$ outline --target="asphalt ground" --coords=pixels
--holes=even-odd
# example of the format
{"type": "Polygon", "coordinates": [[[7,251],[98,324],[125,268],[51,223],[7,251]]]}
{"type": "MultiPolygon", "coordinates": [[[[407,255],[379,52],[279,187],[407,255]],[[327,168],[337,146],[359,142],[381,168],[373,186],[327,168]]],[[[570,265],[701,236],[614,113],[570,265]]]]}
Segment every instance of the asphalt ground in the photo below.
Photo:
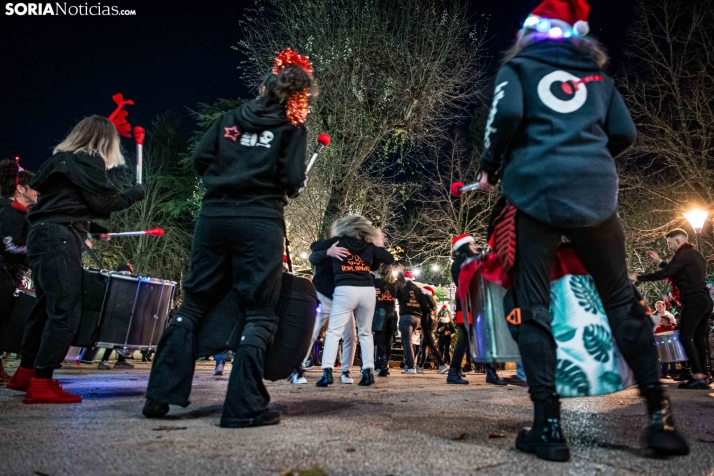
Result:
{"type": "MultiPolygon", "coordinates": [[[[569,463],[549,463],[514,450],[514,439],[519,429],[529,424],[532,412],[526,388],[513,386],[497,387],[486,384],[484,375],[468,374],[470,386],[445,385],[445,376],[429,371],[422,375],[401,375],[397,369],[370,388],[337,383],[326,389],[314,387],[320,372],[307,372],[308,385],[292,385],[287,382],[268,383],[273,407],[283,414],[280,425],[246,429],[224,429],[217,427],[231,364],[222,378],[212,376],[213,362],[198,363],[191,404],[186,410],[175,406],[164,420],[149,420],[140,415],[151,364],[136,364],[136,369],[100,371],[93,365],[70,365],[56,373],[66,390],[82,395],[85,401],[77,405],[23,405],[21,393],[0,387],[0,475],[212,475],[432,475],[628,475],[714,475],[714,391],[677,390],[675,381],[667,380],[678,425],[691,444],[690,456],[667,459],[651,459],[641,450],[640,439],[645,420],[644,405],[633,388],[610,396],[563,400],[564,426],[571,445],[572,458],[569,463]]],[[[18,361],[5,362],[11,374],[18,361]]]]}

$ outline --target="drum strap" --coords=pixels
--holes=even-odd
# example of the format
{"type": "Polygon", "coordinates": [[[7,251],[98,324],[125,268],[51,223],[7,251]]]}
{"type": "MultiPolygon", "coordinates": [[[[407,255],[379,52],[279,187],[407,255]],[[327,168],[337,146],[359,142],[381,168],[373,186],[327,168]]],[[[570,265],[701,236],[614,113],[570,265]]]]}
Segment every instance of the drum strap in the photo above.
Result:
{"type": "Polygon", "coordinates": [[[89,247],[76,229],[69,224],[69,228],[72,230],[79,240],[83,251],[87,252],[92,260],[97,266],[99,270],[104,269],[103,263],[100,257],[89,247]]]}
{"type": "Polygon", "coordinates": [[[285,252],[287,259],[287,263],[289,272],[293,275],[293,270],[291,257],[290,252],[290,243],[288,237],[286,223],[284,219],[283,220],[284,231],[285,243],[285,252]]]}
{"type": "Polygon", "coordinates": [[[512,204],[508,203],[495,220],[494,223],[494,229],[492,237],[493,247],[498,255],[505,271],[510,272],[515,264],[516,250],[516,221],[517,209],[512,204]]]}

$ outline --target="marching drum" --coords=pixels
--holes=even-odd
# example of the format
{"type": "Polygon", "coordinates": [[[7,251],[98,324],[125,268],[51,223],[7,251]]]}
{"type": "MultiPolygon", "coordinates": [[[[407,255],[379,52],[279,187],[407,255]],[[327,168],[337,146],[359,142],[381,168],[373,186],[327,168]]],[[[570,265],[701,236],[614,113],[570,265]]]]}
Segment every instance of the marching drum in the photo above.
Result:
{"type": "MultiPolygon", "coordinates": [[[[93,347],[116,348],[151,349],[157,345],[168,319],[175,288],[176,282],[137,276],[125,275],[85,268],[83,274],[82,305],[82,315],[79,329],[71,345],[78,347],[93,347]]],[[[26,322],[36,301],[35,292],[18,288],[17,295],[11,316],[0,334],[0,348],[9,352],[19,352],[26,322]]]]}
{"type": "Polygon", "coordinates": [[[668,363],[679,362],[688,360],[687,356],[679,339],[679,330],[659,333],[654,335],[655,343],[657,347],[660,363],[668,363]]]}

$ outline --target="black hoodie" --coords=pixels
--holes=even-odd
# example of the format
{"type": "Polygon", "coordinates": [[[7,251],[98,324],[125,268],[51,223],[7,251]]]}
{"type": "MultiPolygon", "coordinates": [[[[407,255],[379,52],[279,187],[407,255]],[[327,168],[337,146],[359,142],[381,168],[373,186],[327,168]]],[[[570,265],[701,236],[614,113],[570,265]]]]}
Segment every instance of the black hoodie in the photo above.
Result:
{"type": "Polygon", "coordinates": [[[262,97],[243,104],[234,110],[226,113],[215,122],[197,145],[191,157],[206,189],[202,205],[202,214],[210,216],[273,216],[281,219],[288,197],[295,198],[305,180],[306,132],[304,126],[294,126],[286,119],[285,106],[267,97],[262,97]]]}
{"type": "Polygon", "coordinates": [[[411,280],[407,280],[405,286],[397,292],[397,299],[399,303],[399,311],[400,315],[410,315],[420,319],[429,318],[434,307],[433,303],[411,280]]]}
{"type": "MultiPolygon", "coordinates": [[[[39,200],[28,215],[29,223],[35,223],[41,221],[60,223],[84,223],[108,218],[111,212],[123,210],[145,197],[143,186],[135,186],[123,194],[107,180],[104,160],[98,156],[81,153],[60,152],[56,154],[43,164],[31,183],[31,187],[39,192],[39,200]]],[[[102,228],[92,224],[92,229],[83,231],[100,232],[107,232],[102,228]]]]}
{"type": "Polygon", "coordinates": [[[342,261],[332,257],[332,264],[335,283],[335,287],[342,286],[356,286],[373,287],[373,281],[370,271],[377,270],[382,263],[389,264],[394,262],[393,256],[386,250],[373,244],[351,237],[338,237],[332,241],[337,241],[339,246],[348,249],[349,255],[342,261]]]}
{"type": "Polygon", "coordinates": [[[502,66],[497,76],[493,103],[486,127],[484,150],[480,163],[482,170],[487,171],[493,184],[501,167],[501,193],[516,207],[531,216],[550,225],[565,227],[583,227],[598,224],[616,212],[618,184],[614,160],[634,143],[636,136],[635,126],[612,79],[603,73],[589,54],[580,51],[569,41],[542,40],[531,44],[502,66]]]}
{"type": "Polygon", "coordinates": [[[5,267],[15,276],[19,275],[18,271],[28,269],[29,265],[27,254],[27,238],[29,227],[29,223],[27,219],[27,210],[16,202],[10,204],[0,208],[0,263],[4,263],[5,267]]]}
{"type": "Polygon", "coordinates": [[[334,243],[335,239],[328,239],[315,242],[310,245],[311,253],[309,260],[314,267],[313,284],[318,292],[331,299],[334,292],[335,284],[331,258],[327,257],[326,252],[334,243]]]}

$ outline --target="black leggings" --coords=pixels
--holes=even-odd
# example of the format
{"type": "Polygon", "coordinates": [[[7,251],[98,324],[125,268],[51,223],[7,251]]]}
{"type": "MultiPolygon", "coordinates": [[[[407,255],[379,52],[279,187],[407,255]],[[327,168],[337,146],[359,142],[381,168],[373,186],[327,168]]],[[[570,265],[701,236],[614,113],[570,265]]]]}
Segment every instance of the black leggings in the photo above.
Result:
{"type": "Polygon", "coordinates": [[[438,339],[438,343],[439,351],[442,355],[445,362],[451,362],[450,350],[451,338],[451,334],[447,335],[440,335],[438,339]]]}
{"type": "Polygon", "coordinates": [[[563,234],[570,240],[578,256],[593,279],[607,314],[610,326],[620,351],[633,372],[641,392],[648,386],[660,387],[657,351],[653,341],[652,323],[643,306],[639,304],[634,287],[628,279],[623,228],[616,214],[600,224],[591,227],[561,229],[546,224],[518,211],[516,228],[517,250],[515,265],[512,274],[515,304],[521,310],[522,324],[513,332],[518,344],[529,386],[529,391],[533,400],[543,400],[555,393],[556,344],[551,332],[549,308],[550,304],[550,272],[563,234]]]}
{"type": "Polygon", "coordinates": [[[457,343],[455,348],[453,354],[450,367],[456,369],[460,370],[463,359],[468,347],[468,343],[467,332],[463,324],[457,324],[458,335],[457,338],[457,343]]]}
{"type": "Polygon", "coordinates": [[[437,347],[432,329],[423,329],[422,332],[421,359],[420,367],[424,367],[426,363],[428,353],[430,350],[436,358],[439,366],[445,365],[445,362],[441,353],[437,347]]]}
{"type": "Polygon", "coordinates": [[[704,295],[700,298],[692,298],[682,301],[682,313],[679,325],[679,339],[686,353],[690,363],[692,374],[705,373],[708,356],[709,320],[712,313],[713,304],[711,299],[708,295],[704,295]]]}

